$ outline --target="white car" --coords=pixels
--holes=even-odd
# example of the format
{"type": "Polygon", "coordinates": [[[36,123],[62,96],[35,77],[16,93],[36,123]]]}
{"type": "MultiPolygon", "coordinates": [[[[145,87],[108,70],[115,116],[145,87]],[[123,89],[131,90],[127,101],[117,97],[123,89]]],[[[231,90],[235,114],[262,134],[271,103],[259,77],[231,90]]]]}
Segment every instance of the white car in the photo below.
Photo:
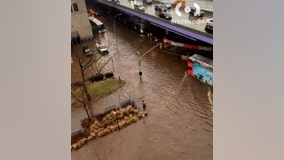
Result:
{"type": "Polygon", "coordinates": [[[205,27],[205,31],[209,33],[213,33],[213,19],[209,19],[208,18],[207,23],[205,27]]]}
{"type": "Polygon", "coordinates": [[[106,45],[102,43],[96,43],[97,48],[100,53],[108,53],[108,50],[106,45]]]}
{"type": "Polygon", "coordinates": [[[107,32],[104,30],[106,29],[100,29],[102,30],[98,30],[98,32],[99,34],[107,32]]]}

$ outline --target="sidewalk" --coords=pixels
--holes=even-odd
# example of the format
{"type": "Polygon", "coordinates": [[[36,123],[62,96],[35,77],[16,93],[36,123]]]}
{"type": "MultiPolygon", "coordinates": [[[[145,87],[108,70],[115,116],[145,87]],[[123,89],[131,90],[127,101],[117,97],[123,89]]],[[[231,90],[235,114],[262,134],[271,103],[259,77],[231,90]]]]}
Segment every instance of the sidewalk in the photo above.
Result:
{"type": "MultiPolygon", "coordinates": [[[[129,99],[133,100],[135,102],[135,106],[139,109],[137,110],[142,110],[142,103],[139,98],[141,97],[122,97],[122,99],[120,99],[117,95],[117,94],[121,94],[122,90],[120,89],[109,95],[94,102],[93,101],[92,107],[95,115],[101,114],[105,112],[105,109],[109,107],[114,105],[118,108],[121,104],[129,99]]],[[[78,108],[74,110],[71,111],[71,133],[75,132],[83,128],[81,126],[81,121],[82,119],[87,117],[85,110],[83,108],[78,108]]]]}

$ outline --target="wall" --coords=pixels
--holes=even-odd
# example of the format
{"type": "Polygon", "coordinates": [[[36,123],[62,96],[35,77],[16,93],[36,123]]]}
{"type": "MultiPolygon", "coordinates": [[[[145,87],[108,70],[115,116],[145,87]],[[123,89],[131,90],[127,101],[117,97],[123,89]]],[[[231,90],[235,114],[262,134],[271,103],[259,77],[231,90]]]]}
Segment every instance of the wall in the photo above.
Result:
{"type": "Polygon", "coordinates": [[[77,31],[81,39],[82,40],[90,38],[94,37],[93,36],[93,32],[92,34],[91,26],[89,22],[87,10],[86,5],[84,0],[71,0],[71,9],[73,3],[77,3],[79,12],[78,10],[76,13],[75,11],[71,12],[71,32],[77,31]]]}

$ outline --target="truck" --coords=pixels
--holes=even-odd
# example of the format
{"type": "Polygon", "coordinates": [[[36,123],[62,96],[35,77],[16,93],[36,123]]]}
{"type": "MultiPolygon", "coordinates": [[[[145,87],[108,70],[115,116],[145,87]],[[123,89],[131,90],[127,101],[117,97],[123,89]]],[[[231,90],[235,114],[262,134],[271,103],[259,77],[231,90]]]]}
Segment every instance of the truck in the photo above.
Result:
{"type": "Polygon", "coordinates": [[[186,4],[185,0],[177,0],[173,2],[174,7],[175,6],[179,4],[181,4],[181,7],[185,7],[186,5],[186,4]]]}

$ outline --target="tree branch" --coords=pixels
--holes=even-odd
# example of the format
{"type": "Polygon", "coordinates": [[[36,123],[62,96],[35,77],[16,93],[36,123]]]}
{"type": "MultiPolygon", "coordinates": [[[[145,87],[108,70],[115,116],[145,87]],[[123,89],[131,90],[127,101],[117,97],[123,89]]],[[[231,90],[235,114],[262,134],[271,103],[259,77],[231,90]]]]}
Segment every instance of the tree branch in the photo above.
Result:
{"type": "Polygon", "coordinates": [[[101,68],[97,70],[97,73],[100,73],[103,68],[113,59],[111,58],[109,58],[107,62],[104,64],[103,64],[101,68]]]}
{"type": "Polygon", "coordinates": [[[104,56],[98,56],[98,58],[94,58],[96,59],[92,58],[87,62],[87,63],[83,65],[83,71],[84,71],[90,67],[92,65],[103,57],[104,56]]]}
{"type": "Polygon", "coordinates": [[[74,52],[75,57],[80,64],[80,59],[78,55],[78,52],[74,52]]]}
{"type": "Polygon", "coordinates": [[[83,104],[84,106],[85,102],[84,93],[82,89],[80,89],[83,99],[84,100],[82,100],[73,93],[71,89],[71,96],[77,101],[83,104]]]}

